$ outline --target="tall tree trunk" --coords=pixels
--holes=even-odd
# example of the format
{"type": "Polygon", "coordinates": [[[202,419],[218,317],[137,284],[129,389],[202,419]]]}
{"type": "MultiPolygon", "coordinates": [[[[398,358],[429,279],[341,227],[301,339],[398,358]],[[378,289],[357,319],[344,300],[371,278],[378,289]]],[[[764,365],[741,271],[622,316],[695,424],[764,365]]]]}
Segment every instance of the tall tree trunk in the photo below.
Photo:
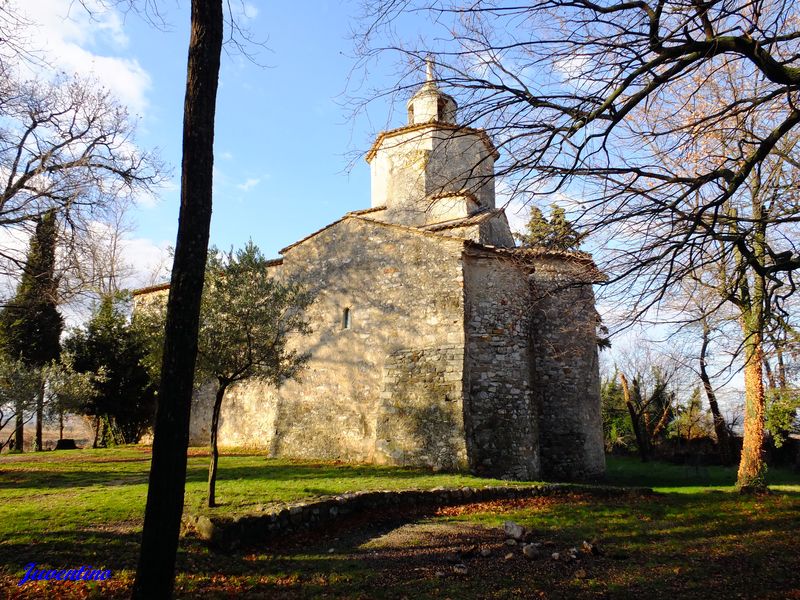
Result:
{"type": "Polygon", "coordinates": [[[141,600],[170,598],[173,592],[176,560],[184,498],[191,404],[200,308],[211,219],[214,124],[223,30],[222,0],[191,0],[191,34],[189,46],[183,130],[183,154],[181,178],[181,203],[178,229],[167,309],[159,398],[155,421],[151,469],[139,561],[133,589],[133,598],[141,600]]]}
{"type": "Polygon", "coordinates": [[[769,361],[765,357],[763,364],[766,377],[767,388],[769,391],[773,391],[777,390],[777,384],[769,361]]]}
{"type": "Polygon", "coordinates": [[[787,379],[785,363],[783,353],[783,342],[776,342],[775,348],[777,360],[777,375],[778,373],[777,385],[779,389],[784,390],[787,388],[787,379]]]}
{"type": "Polygon", "coordinates": [[[63,409],[59,409],[59,440],[63,440],[64,422],[64,413],[63,409]]]}
{"type": "Polygon", "coordinates": [[[99,434],[100,426],[100,416],[96,414],[95,419],[95,423],[94,438],[92,448],[95,449],[98,447],[99,434]]]}
{"type": "Polygon", "coordinates": [[[17,402],[16,407],[14,443],[14,449],[19,452],[23,452],[24,436],[24,416],[23,412],[24,403],[21,402],[17,402]]]}
{"type": "MultiPolygon", "coordinates": [[[[736,486],[740,491],[762,491],[767,489],[765,477],[766,467],[763,456],[764,438],[765,396],[763,378],[764,367],[763,344],[765,313],[767,306],[765,276],[752,269],[752,286],[746,276],[742,277],[740,287],[741,324],[744,341],[744,357],[745,363],[744,374],[745,396],[744,431],[742,454],[738,471],[736,486]]],[[[766,225],[763,218],[763,207],[759,196],[760,182],[755,177],[752,183],[753,226],[752,251],[761,265],[766,264],[766,225]]]]}
{"type": "Polygon", "coordinates": [[[745,359],[744,377],[745,395],[744,435],[742,453],[737,476],[737,488],[743,491],[758,491],[766,488],[765,475],[765,465],[763,457],[764,445],[764,428],[765,398],[763,380],[763,351],[760,331],[749,331],[745,316],[743,320],[745,359]]]}
{"type": "Polygon", "coordinates": [[[630,415],[632,427],[634,432],[635,438],[642,462],[647,462],[649,458],[643,435],[641,431],[641,426],[636,409],[632,401],[628,381],[624,374],[620,371],[620,377],[622,385],[624,399],[630,415]]]}
{"type": "Polygon", "coordinates": [[[707,370],[707,357],[708,347],[710,340],[710,330],[706,318],[702,318],[702,341],[699,360],[700,365],[700,376],[707,399],[712,413],[714,430],[717,438],[717,442],[720,458],[723,464],[729,464],[732,460],[730,442],[727,426],[720,410],[716,395],[707,370]]]}
{"type": "Polygon", "coordinates": [[[35,449],[37,452],[43,450],[42,436],[43,416],[44,399],[45,391],[45,382],[43,377],[42,379],[37,393],[36,410],[36,419],[35,442],[35,449]]]}
{"type": "Polygon", "coordinates": [[[222,402],[228,383],[219,381],[216,393],[212,416],[211,429],[211,458],[209,467],[208,486],[208,506],[212,507],[216,506],[215,497],[215,488],[219,455],[218,448],[218,428],[222,402]]]}

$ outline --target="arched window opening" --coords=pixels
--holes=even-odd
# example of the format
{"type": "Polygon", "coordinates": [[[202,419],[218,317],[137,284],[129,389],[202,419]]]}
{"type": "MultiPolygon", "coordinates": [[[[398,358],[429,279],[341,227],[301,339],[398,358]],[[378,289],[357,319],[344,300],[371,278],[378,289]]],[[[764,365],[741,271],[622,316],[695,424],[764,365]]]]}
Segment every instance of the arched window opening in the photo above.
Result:
{"type": "Polygon", "coordinates": [[[342,317],[342,329],[351,329],[351,311],[349,307],[344,309],[342,317]]]}
{"type": "Polygon", "coordinates": [[[437,101],[437,122],[445,122],[445,114],[446,104],[444,99],[440,98],[437,101]]]}

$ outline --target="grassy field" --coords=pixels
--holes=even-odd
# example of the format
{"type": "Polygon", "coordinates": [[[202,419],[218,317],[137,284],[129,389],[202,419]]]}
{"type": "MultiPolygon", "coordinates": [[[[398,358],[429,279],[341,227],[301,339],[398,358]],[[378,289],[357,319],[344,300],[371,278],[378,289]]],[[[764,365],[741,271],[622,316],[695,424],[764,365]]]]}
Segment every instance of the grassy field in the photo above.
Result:
{"type": "MultiPolygon", "coordinates": [[[[372,515],[341,530],[334,530],[236,554],[213,554],[190,535],[182,542],[178,567],[178,597],[349,597],[468,598],[642,596],[652,597],[726,595],[748,597],[800,598],[800,559],[795,538],[800,527],[800,476],[783,470],[769,473],[776,493],[761,497],[742,497],[732,492],[735,469],[680,467],[615,458],[608,461],[608,484],[652,486],[664,495],[606,499],[579,494],[557,499],[483,504],[413,519],[397,515],[372,515]],[[507,561],[499,525],[511,518],[531,528],[545,548],[562,551],[587,539],[598,539],[605,555],[568,564],[550,560],[527,561],[517,554],[507,561]],[[490,548],[491,557],[467,559],[468,575],[454,575],[448,557],[465,544],[490,548]]],[[[148,447],[0,456],[0,595],[31,597],[125,597],[135,566],[149,463],[148,447]],[[100,584],[42,582],[16,587],[25,565],[31,562],[58,569],[89,565],[112,570],[113,580],[100,584]]],[[[389,489],[498,484],[490,480],[413,469],[276,460],[253,454],[236,454],[220,459],[219,512],[246,512],[272,503],[365,489],[389,489]]],[[[194,454],[189,460],[186,510],[202,511],[208,457],[194,454]]]]}

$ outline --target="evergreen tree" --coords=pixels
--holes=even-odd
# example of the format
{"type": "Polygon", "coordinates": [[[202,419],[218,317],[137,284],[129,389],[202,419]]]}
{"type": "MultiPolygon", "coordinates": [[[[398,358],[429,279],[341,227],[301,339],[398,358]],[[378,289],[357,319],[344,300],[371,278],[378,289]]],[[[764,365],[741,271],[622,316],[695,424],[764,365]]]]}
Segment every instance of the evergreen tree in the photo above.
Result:
{"type": "Polygon", "coordinates": [[[619,382],[619,374],[616,369],[610,378],[604,378],[601,383],[600,393],[601,399],[601,413],[604,435],[604,444],[607,452],[612,452],[616,449],[630,450],[634,443],[634,434],[624,396],[622,386],[619,382]]]}
{"type": "Polygon", "coordinates": [[[217,381],[211,428],[211,457],[208,484],[208,506],[215,507],[215,487],[219,452],[217,445],[219,421],[224,394],[230,385],[251,378],[259,378],[278,386],[290,379],[296,378],[310,356],[286,346],[290,334],[306,334],[311,331],[303,313],[314,299],[298,285],[278,283],[268,271],[266,258],[251,241],[241,250],[224,254],[212,251],[209,256],[201,312],[196,370],[205,378],[217,381]]]}
{"type": "MultiPolygon", "coordinates": [[[[211,457],[208,484],[208,506],[215,506],[216,477],[219,457],[217,440],[222,403],[229,386],[248,379],[257,378],[276,386],[297,377],[310,356],[290,347],[288,343],[291,336],[308,334],[310,330],[304,313],[314,298],[300,286],[276,281],[269,272],[266,259],[257,247],[250,241],[243,249],[226,253],[211,249],[208,258],[201,307],[196,368],[199,382],[214,382],[215,397],[210,428],[211,457]]],[[[135,317],[136,327],[148,341],[151,355],[146,364],[157,365],[163,343],[164,317],[157,309],[144,307],[135,317]]],[[[160,378],[159,374],[151,371],[154,378],[160,378]]]]}
{"type": "MultiPolygon", "coordinates": [[[[0,313],[0,343],[5,354],[10,360],[19,360],[28,368],[38,368],[58,359],[60,352],[60,336],[63,326],[63,320],[57,308],[57,293],[58,283],[55,273],[55,254],[58,235],[55,211],[51,210],[38,220],[35,233],[31,240],[26,262],[20,282],[14,297],[0,313]]],[[[42,379],[37,393],[36,406],[36,449],[42,450],[42,426],[45,383],[42,379]]],[[[15,437],[15,447],[21,451],[23,442],[23,409],[17,412],[17,425],[15,437]]]]}
{"type": "Polygon", "coordinates": [[[573,225],[566,217],[564,209],[552,203],[549,223],[551,232],[548,247],[552,249],[565,250],[577,250],[579,247],[585,235],[576,231],[573,225]]]}
{"type": "Polygon", "coordinates": [[[93,386],[96,393],[78,408],[86,414],[95,416],[98,426],[101,422],[110,425],[110,438],[125,443],[136,443],[152,424],[155,407],[155,388],[143,363],[147,351],[144,339],[128,322],[123,297],[108,295],[103,297],[91,319],[84,327],[74,330],[64,344],[64,349],[70,354],[73,368],[79,373],[92,373],[100,376],[93,379],[93,386]]]}
{"type": "Polygon", "coordinates": [[[517,239],[521,242],[523,246],[540,247],[556,250],[577,250],[585,235],[576,231],[573,225],[566,217],[565,210],[552,203],[551,208],[550,219],[545,218],[541,210],[535,206],[531,206],[529,219],[526,230],[523,234],[517,235],[517,239]]]}
{"type": "Polygon", "coordinates": [[[524,246],[546,246],[549,239],[550,229],[550,225],[540,209],[536,206],[532,205],[530,209],[530,216],[525,233],[517,236],[524,246]]]}

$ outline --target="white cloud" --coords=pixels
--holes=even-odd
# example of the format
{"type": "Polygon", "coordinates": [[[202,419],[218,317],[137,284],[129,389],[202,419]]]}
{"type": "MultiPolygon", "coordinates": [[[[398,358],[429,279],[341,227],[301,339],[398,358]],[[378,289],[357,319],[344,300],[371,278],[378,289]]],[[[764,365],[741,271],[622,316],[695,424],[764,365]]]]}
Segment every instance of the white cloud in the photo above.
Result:
{"type": "Polygon", "coordinates": [[[261,179],[257,178],[248,178],[246,181],[236,186],[239,190],[246,192],[250,191],[252,189],[260,183],[261,179]]]}
{"type": "Polygon", "coordinates": [[[133,289],[162,282],[168,279],[171,262],[168,243],[163,241],[159,243],[147,238],[130,238],[123,241],[123,258],[132,268],[132,274],[124,281],[125,287],[133,289]]]}
{"type": "MultiPolygon", "coordinates": [[[[122,276],[119,286],[124,289],[134,289],[168,281],[171,264],[171,259],[168,241],[157,242],[147,238],[123,237],[120,243],[119,272],[122,276]]],[[[13,296],[19,283],[21,268],[27,254],[31,232],[28,228],[0,227],[0,301],[13,296]]],[[[85,321],[91,314],[91,296],[80,294],[59,306],[67,328],[73,327],[85,321]]],[[[103,244],[103,238],[113,235],[112,229],[106,223],[94,222],[89,225],[97,242],[103,244]]]]}
{"type": "Polygon", "coordinates": [[[124,31],[122,17],[118,10],[103,7],[97,0],[89,0],[85,2],[92,11],[91,15],[79,4],[69,0],[38,0],[34,1],[12,0],[9,10],[14,11],[30,21],[29,28],[20,34],[27,36],[27,45],[45,61],[46,65],[37,65],[34,69],[52,74],[60,72],[95,78],[111,91],[134,114],[143,114],[148,105],[147,94],[151,86],[151,78],[136,59],[120,56],[129,43],[124,31]]]}
{"type": "Polygon", "coordinates": [[[233,18],[241,25],[247,22],[255,19],[259,13],[258,9],[255,5],[243,0],[235,1],[230,4],[230,8],[233,18]]]}
{"type": "Polygon", "coordinates": [[[496,206],[504,209],[510,228],[513,233],[522,233],[525,231],[529,217],[529,206],[517,195],[513,193],[513,189],[504,181],[498,181],[496,184],[496,206]]]}

